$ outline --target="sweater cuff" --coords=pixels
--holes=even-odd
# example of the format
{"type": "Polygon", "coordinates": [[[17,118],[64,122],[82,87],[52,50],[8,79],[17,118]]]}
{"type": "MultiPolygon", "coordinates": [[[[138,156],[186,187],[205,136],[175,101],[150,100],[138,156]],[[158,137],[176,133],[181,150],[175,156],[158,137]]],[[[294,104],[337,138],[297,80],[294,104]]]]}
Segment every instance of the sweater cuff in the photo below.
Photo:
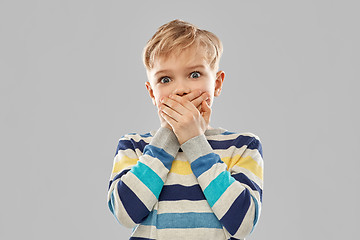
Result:
{"type": "Polygon", "coordinates": [[[187,157],[190,164],[198,158],[213,152],[213,150],[211,146],[208,142],[204,134],[202,134],[190,139],[181,145],[181,148],[187,157]]]}
{"type": "Polygon", "coordinates": [[[174,132],[171,130],[165,127],[160,127],[162,128],[159,128],[155,135],[153,137],[149,144],[151,145],[162,149],[175,158],[179,150],[180,146],[180,145],[176,136],[174,132]]]}

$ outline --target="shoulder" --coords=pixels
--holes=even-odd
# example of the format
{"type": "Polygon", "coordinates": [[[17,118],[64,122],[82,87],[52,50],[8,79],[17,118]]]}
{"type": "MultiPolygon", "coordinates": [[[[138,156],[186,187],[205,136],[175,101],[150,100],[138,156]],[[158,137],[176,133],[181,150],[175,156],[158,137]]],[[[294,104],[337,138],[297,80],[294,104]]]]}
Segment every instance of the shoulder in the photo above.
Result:
{"type": "Polygon", "coordinates": [[[236,132],[223,129],[224,130],[215,135],[208,136],[208,139],[211,145],[214,145],[215,148],[219,148],[224,149],[229,148],[234,146],[235,147],[239,149],[242,148],[242,149],[246,148],[251,149],[257,149],[262,155],[262,146],[261,141],[259,136],[253,133],[249,132],[236,132]]]}
{"type": "Polygon", "coordinates": [[[143,133],[139,133],[131,132],[133,133],[128,133],[124,135],[119,138],[115,155],[119,152],[117,151],[131,149],[135,151],[136,151],[137,149],[143,152],[144,147],[149,144],[153,136],[151,132],[143,133]]]}

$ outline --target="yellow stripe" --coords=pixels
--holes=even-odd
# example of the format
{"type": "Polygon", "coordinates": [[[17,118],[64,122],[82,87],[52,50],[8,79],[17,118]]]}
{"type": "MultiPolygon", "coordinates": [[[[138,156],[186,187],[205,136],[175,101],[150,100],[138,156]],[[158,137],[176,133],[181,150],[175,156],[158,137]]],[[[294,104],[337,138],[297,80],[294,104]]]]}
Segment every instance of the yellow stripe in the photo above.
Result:
{"type": "Polygon", "coordinates": [[[221,159],[223,162],[227,164],[228,168],[227,167],[228,170],[234,166],[236,165],[237,166],[248,169],[250,171],[253,173],[262,180],[263,180],[263,170],[261,166],[259,166],[257,162],[250,156],[245,157],[241,157],[241,155],[235,155],[234,157],[230,158],[231,157],[226,157],[221,159]]]}
{"type": "Polygon", "coordinates": [[[174,160],[171,168],[170,172],[182,175],[187,175],[192,174],[191,166],[190,165],[188,161],[186,161],[174,160]]]}
{"type": "MultiPolygon", "coordinates": [[[[227,166],[227,170],[231,169],[235,165],[240,167],[245,168],[252,172],[262,180],[263,180],[263,170],[261,166],[259,166],[257,162],[250,156],[245,157],[241,157],[241,155],[236,155],[231,158],[229,157],[225,157],[221,159],[227,166]]],[[[188,161],[174,160],[171,168],[170,172],[175,173],[181,175],[188,175],[192,174],[191,166],[188,161]]],[[[115,163],[112,173],[117,173],[121,171],[127,167],[130,166],[136,165],[138,158],[130,158],[124,155],[119,161],[115,163]]]]}
{"type": "Polygon", "coordinates": [[[125,168],[129,166],[136,165],[136,164],[138,160],[137,158],[130,158],[126,156],[123,156],[119,161],[114,164],[112,173],[117,173],[121,171],[125,168]]]}

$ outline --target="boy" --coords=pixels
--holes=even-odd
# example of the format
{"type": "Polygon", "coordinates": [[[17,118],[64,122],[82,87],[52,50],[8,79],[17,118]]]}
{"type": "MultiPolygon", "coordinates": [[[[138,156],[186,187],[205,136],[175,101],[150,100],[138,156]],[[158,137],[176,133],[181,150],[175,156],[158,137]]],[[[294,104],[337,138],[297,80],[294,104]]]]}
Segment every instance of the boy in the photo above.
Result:
{"type": "Polygon", "coordinates": [[[257,222],[261,211],[263,180],[263,171],[262,148],[259,138],[252,133],[240,134],[221,129],[209,127],[213,98],[220,95],[225,73],[218,70],[219,60],[222,53],[222,42],[213,34],[184,21],[174,20],[160,27],[144,48],[143,57],[148,79],[146,86],[153,103],[157,108],[161,126],[158,130],[141,135],[133,133],[120,138],[116,152],[108,192],[108,205],[117,220],[124,226],[134,228],[130,239],[217,239],[243,239],[251,233],[257,222]]]}

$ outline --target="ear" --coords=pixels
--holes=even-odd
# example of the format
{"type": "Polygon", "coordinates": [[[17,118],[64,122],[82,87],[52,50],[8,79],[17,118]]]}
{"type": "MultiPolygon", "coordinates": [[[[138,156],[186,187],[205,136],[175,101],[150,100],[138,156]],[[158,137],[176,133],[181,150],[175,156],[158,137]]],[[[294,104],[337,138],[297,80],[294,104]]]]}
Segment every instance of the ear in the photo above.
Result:
{"type": "Polygon", "coordinates": [[[145,84],[146,87],[148,92],[149,92],[149,94],[152,100],[153,105],[157,106],[156,105],[156,103],[155,98],[153,92],[153,90],[149,81],[146,81],[145,84]]]}
{"type": "Polygon", "coordinates": [[[216,75],[215,86],[214,96],[217,97],[220,95],[222,88],[223,83],[225,76],[225,72],[223,71],[218,71],[216,75]]]}

